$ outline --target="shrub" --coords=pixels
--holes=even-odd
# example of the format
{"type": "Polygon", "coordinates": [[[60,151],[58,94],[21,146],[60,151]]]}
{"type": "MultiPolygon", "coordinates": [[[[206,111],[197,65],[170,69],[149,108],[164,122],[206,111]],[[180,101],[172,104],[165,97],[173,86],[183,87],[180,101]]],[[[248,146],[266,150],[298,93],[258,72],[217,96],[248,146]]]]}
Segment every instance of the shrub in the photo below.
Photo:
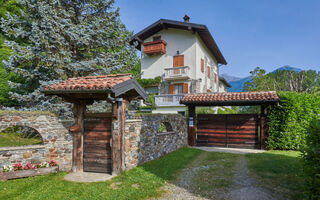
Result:
{"type": "Polygon", "coordinates": [[[306,143],[306,137],[308,133],[309,123],[314,119],[319,118],[320,110],[320,97],[315,95],[303,93],[289,92],[279,92],[278,94],[281,99],[280,105],[276,105],[270,108],[270,112],[268,116],[269,134],[267,142],[267,147],[270,149],[276,149],[297,150],[301,149],[306,143]]]}
{"type": "Polygon", "coordinates": [[[305,164],[305,170],[304,170],[307,175],[307,186],[309,190],[309,199],[320,199],[320,120],[314,120],[310,125],[309,133],[306,138],[306,145],[304,149],[303,150],[303,156],[305,164]]]}

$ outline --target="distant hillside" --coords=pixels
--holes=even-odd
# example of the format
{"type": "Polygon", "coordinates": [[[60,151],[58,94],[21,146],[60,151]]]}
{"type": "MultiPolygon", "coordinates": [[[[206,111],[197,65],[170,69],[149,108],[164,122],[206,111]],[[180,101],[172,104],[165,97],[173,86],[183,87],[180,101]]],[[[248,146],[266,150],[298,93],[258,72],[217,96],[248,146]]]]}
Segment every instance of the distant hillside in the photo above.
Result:
{"type": "Polygon", "coordinates": [[[224,73],[220,75],[222,77],[228,81],[229,82],[233,81],[237,81],[243,78],[231,76],[225,73],[224,73]]]}
{"type": "MultiPolygon", "coordinates": [[[[250,76],[243,78],[236,77],[228,75],[229,74],[223,73],[225,74],[221,74],[221,77],[225,78],[230,84],[233,87],[229,88],[228,87],[228,92],[241,92],[243,91],[244,83],[252,81],[252,80],[251,76],[250,76]]],[[[274,73],[277,71],[282,70],[287,70],[299,72],[303,70],[302,69],[296,68],[286,65],[287,66],[280,67],[271,72],[274,73]]]]}

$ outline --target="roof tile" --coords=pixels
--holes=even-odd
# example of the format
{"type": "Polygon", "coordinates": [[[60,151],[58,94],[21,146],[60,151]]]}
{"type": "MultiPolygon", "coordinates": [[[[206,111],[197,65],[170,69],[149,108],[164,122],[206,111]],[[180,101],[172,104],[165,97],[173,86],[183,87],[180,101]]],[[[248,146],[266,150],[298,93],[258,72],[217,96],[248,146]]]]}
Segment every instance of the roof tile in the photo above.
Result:
{"type": "Polygon", "coordinates": [[[213,93],[201,93],[187,94],[182,98],[181,103],[185,104],[200,103],[213,103],[232,102],[243,102],[248,101],[252,102],[257,101],[279,101],[280,99],[276,93],[275,91],[261,91],[259,92],[235,92],[213,93]]]}
{"type": "Polygon", "coordinates": [[[82,77],[69,78],[68,80],[60,82],[61,83],[51,85],[44,88],[43,91],[47,91],[68,90],[97,90],[110,89],[119,84],[128,80],[132,79],[132,78],[131,74],[111,74],[109,75],[90,76],[82,77]]]}

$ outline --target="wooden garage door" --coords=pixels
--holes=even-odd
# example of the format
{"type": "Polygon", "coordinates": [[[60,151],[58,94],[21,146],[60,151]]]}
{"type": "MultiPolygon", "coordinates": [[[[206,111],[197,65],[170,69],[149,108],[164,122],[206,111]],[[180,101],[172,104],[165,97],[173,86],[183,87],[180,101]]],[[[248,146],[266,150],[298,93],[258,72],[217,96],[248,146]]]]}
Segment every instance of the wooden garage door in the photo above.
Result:
{"type": "Polygon", "coordinates": [[[94,117],[87,117],[84,121],[84,138],[83,161],[83,170],[87,172],[92,172],[111,173],[112,166],[110,141],[111,139],[111,117],[94,117]]]}
{"type": "Polygon", "coordinates": [[[245,148],[258,148],[258,115],[250,114],[232,114],[220,115],[199,114],[197,117],[197,146],[218,146],[222,147],[245,148]]]}

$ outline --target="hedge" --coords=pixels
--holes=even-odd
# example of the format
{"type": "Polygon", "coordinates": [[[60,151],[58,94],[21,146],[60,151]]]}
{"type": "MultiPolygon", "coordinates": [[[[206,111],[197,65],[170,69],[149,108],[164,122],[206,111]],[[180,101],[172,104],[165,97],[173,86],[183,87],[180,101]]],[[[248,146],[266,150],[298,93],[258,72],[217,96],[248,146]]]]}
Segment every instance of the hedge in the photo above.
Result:
{"type": "Polygon", "coordinates": [[[305,165],[304,166],[304,171],[306,174],[307,179],[308,199],[320,199],[320,120],[314,120],[310,125],[309,133],[306,138],[306,144],[307,144],[303,150],[303,156],[305,165]]]}
{"type": "Polygon", "coordinates": [[[270,149],[293,150],[299,150],[306,145],[306,137],[308,133],[309,125],[313,119],[320,118],[320,97],[316,95],[312,94],[291,92],[278,92],[278,94],[281,99],[281,104],[271,107],[270,112],[268,116],[269,134],[267,142],[267,148],[270,149]]]}

